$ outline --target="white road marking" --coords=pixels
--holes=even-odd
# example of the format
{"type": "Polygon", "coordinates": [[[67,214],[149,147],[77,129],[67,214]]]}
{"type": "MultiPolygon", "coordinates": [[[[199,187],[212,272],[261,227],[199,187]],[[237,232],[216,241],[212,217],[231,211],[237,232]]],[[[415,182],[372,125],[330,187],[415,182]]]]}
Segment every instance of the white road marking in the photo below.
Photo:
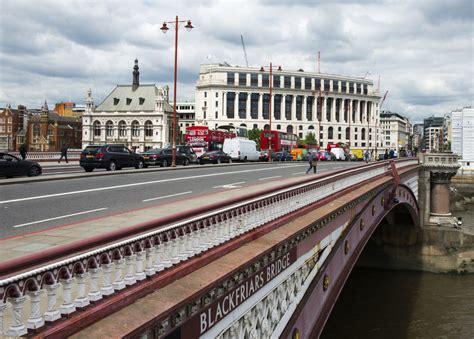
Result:
{"type": "Polygon", "coordinates": [[[279,178],[283,176],[273,176],[271,177],[260,178],[257,180],[261,181],[262,180],[266,180],[270,179],[279,178]]]}
{"type": "Polygon", "coordinates": [[[12,227],[16,228],[34,224],[41,223],[49,221],[61,219],[79,215],[97,212],[98,211],[106,210],[109,208],[102,208],[98,209],[75,213],[57,217],[36,221],[31,222],[13,226],[12,227]]]}
{"type": "MultiPolygon", "coordinates": [[[[152,184],[176,181],[196,179],[200,178],[209,177],[228,175],[251,172],[263,171],[267,171],[275,169],[281,169],[284,167],[269,167],[271,168],[252,169],[240,171],[224,172],[199,175],[177,178],[173,178],[151,181],[114,186],[75,191],[67,192],[45,195],[23,198],[0,201],[0,204],[5,204],[9,203],[27,201],[70,195],[101,191],[130,187],[148,185],[152,184]]],[[[298,167],[301,165],[295,165],[291,166],[285,166],[286,168],[291,167],[298,167]]]]}
{"type": "Polygon", "coordinates": [[[296,173],[292,173],[292,175],[301,175],[306,173],[304,172],[294,172],[296,173]]]}
{"type": "Polygon", "coordinates": [[[335,167],[332,169],[340,169],[344,167],[342,167],[335,167]]]}
{"type": "Polygon", "coordinates": [[[171,197],[183,195],[192,193],[192,191],[186,191],[188,192],[184,192],[170,195],[166,196],[159,197],[148,199],[143,200],[143,202],[146,202],[156,200],[163,199],[171,197]]]}
{"type": "Polygon", "coordinates": [[[238,186],[234,186],[237,185],[242,184],[246,182],[237,182],[235,183],[226,184],[222,185],[212,187],[214,188],[229,188],[240,187],[238,186]]]}

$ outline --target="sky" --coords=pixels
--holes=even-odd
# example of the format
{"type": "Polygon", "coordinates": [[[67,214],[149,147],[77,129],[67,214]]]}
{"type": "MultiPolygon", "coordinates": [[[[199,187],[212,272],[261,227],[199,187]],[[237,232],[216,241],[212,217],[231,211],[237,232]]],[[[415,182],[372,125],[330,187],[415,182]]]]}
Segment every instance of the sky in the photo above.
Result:
{"type": "Polygon", "coordinates": [[[141,84],[170,85],[172,95],[174,56],[174,25],[170,24],[169,33],[163,34],[160,29],[164,21],[185,20],[191,19],[194,29],[188,32],[182,23],[179,30],[177,101],[193,101],[200,64],[226,62],[232,65],[246,66],[240,35],[244,38],[249,65],[258,68],[271,62],[287,70],[317,71],[317,56],[320,51],[320,72],[324,73],[369,78],[379,85],[381,95],[389,91],[381,109],[401,114],[416,122],[433,115],[439,116],[458,108],[474,105],[474,1],[470,0],[294,0],[290,1],[274,0],[182,0],[167,1],[149,0],[0,0],[0,107],[10,104],[14,108],[21,104],[31,108],[40,108],[46,99],[51,110],[56,102],[72,101],[83,105],[86,92],[90,88],[96,104],[101,103],[117,84],[131,84],[135,57],[139,62],[141,84]]]}

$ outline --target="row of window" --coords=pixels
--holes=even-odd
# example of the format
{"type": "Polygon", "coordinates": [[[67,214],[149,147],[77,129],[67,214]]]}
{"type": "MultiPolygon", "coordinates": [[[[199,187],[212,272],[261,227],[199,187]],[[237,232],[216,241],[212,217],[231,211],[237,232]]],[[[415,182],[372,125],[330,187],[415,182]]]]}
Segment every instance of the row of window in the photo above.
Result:
{"type": "MultiPolygon", "coordinates": [[[[140,137],[140,125],[138,121],[133,121],[131,124],[131,133],[133,137],[140,137]]],[[[105,133],[107,137],[113,137],[114,133],[114,123],[111,121],[107,121],[105,125],[105,133]]],[[[149,120],[147,120],[144,125],[145,136],[149,137],[153,136],[153,123],[149,120]]],[[[126,137],[126,133],[127,125],[125,121],[120,121],[118,124],[118,133],[119,137],[126,137]]],[[[93,130],[94,136],[100,137],[101,135],[102,125],[100,121],[95,121],[93,124],[93,130]]]]}
{"type": "MultiPolygon", "coordinates": [[[[273,87],[278,88],[293,89],[325,91],[327,92],[331,90],[331,83],[332,85],[332,91],[337,92],[349,93],[354,94],[368,94],[368,84],[356,83],[349,81],[332,80],[316,78],[291,76],[287,76],[273,75],[273,87]],[[294,87],[292,87],[292,78],[294,83],[294,87]]],[[[269,87],[269,74],[250,73],[250,82],[247,81],[247,73],[237,73],[227,72],[227,85],[232,86],[244,86],[259,87],[258,77],[261,76],[261,87],[269,87]]]]}
{"type": "MultiPolygon", "coordinates": [[[[120,101],[120,98],[114,98],[113,100],[113,104],[116,105],[118,105],[120,101]]],[[[145,101],[145,98],[141,97],[139,97],[139,105],[143,105],[145,101]]],[[[126,98],[126,105],[130,105],[132,102],[133,101],[132,98],[126,98]]]]}
{"type": "Polygon", "coordinates": [[[7,130],[5,127],[6,126],[0,126],[0,133],[7,132],[5,131],[10,132],[12,132],[12,126],[8,126],[7,130]]]}
{"type": "MultiPolygon", "coordinates": [[[[6,119],[2,117],[1,119],[0,117],[0,124],[4,124],[6,120],[4,120],[6,119]]],[[[8,123],[11,124],[12,122],[12,117],[8,117],[8,123]]]]}

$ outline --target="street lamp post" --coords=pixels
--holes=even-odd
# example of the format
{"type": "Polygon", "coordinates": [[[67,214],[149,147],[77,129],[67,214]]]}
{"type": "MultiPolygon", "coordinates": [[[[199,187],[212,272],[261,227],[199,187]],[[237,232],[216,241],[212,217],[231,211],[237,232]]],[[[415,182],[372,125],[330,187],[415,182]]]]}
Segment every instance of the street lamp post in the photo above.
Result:
{"type": "Polygon", "coordinates": [[[177,125],[176,107],[177,93],[177,56],[178,36],[178,32],[179,24],[186,22],[185,28],[189,31],[193,28],[192,23],[191,25],[191,20],[179,21],[177,15],[174,21],[164,22],[161,28],[162,32],[166,33],[169,29],[166,24],[175,24],[175,44],[174,67],[174,91],[173,114],[173,119],[172,142],[172,162],[171,166],[176,168],[176,147],[177,125]]]}
{"type": "MultiPolygon", "coordinates": [[[[272,137],[272,90],[273,86],[272,82],[273,78],[273,66],[271,62],[270,61],[270,65],[265,67],[269,67],[269,133],[269,151],[268,149],[269,157],[269,162],[272,162],[272,156],[271,158],[272,148],[272,143],[271,145],[272,137]]],[[[260,71],[264,72],[264,67],[263,65],[260,70],[260,71]]],[[[281,71],[281,66],[278,66],[278,70],[281,71]]]]}

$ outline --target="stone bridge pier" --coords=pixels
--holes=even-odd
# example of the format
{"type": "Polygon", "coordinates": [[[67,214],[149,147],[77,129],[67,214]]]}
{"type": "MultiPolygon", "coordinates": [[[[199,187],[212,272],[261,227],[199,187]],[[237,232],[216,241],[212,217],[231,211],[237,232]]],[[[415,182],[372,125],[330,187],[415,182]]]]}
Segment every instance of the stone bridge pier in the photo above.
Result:
{"type": "Polygon", "coordinates": [[[419,175],[420,222],[424,226],[457,226],[457,218],[453,217],[450,211],[450,204],[449,195],[451,178],[455,175],[460,166],[458,163],[458,156],[451,153],[422,153],[420,157],[421,165],[419,175]]]}

